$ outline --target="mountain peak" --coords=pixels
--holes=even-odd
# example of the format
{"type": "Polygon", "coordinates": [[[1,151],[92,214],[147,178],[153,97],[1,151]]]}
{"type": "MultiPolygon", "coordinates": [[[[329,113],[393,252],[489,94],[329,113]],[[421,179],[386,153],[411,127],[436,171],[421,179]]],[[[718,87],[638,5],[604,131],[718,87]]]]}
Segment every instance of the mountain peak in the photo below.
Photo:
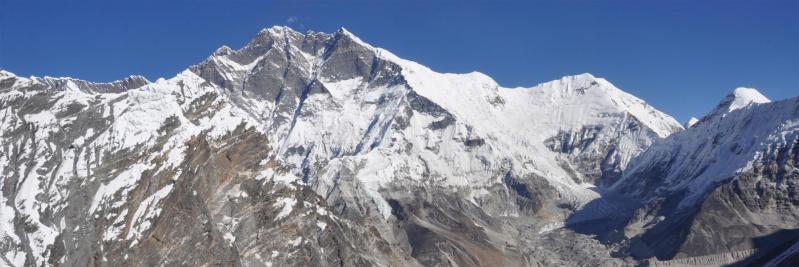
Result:
{"type": "Polygon", "coordinates": [[[589,73],[584,73],[580,74],[568,76],[563,77],[561,80],[565,80],[575,85],[582,85],[587,87],[588,86],[597,85],[603,83],[603,81],[606,82],[604,79],[596,77],[593,75],[589,73]]]}
{"type": "Polygon", "coordinates": [[[261,34],[282,34],[286,32],[297,32],[288,26],[276,25],[268,28],[264,28],[259,32],[259,36],[261,34]]]}
{"type": "Polygon", "coordinates": [[[221,56],[228,55],[233,52],[233,49],[225,45],[224,45],[220,47],[212,54],[215,56],[221,56]]]}
{"type": "Polygon", "coordinates": [[[551,88],[561,90],[565,93],[576,93],[581,95],[586,93],[590,89],[602,85],[606,85],[607,88],[616,88],[611,84],[602,78],[598,78],[589,73],[583,73],[581,74],[565,76],[559,79],[537,85],[536,87],[547,88],[551,88]]]}
{"type": "Polygon", "coordinates": [[[763,95],[757,90],[753,88],[739,87],[732,92],[725,98],[733,101],[730,102],[729,111],[730,111],[744,107],[751,103],[755,103],[757,104],[762,103],[766,103],[771,102],[768,98],[763,95]]]}
{"type": "Polygon", "coordinates": [[[665,137],[682,129],[682,125],[670,116],[659,111],[644,101],[622,90],[603,78],[599,78],[589,73],[583,73],[575,75],[565,76],[559,79],[544,83],[535,86],[533,91],[542,92],[550,102],[566,101],[580,107],[591,106],[593,110],[601,110],[605,113],[619,112],[623,111],[632,116],[652,130],[660,137],[665,137]]]}
{"type": "Polygon", "coordinates": [[[345,34],[354,35],[344,27],[343,26],[341,27],[336,31],[343,34],[345,34]]]}
{"type": "Polygon", "coordinates": [[[5,70],[1,69],[0,70],[0,78],[9,77],[13,77],[17,76],[15,74],[5,70]]]}
{"type": "Polygon", "coordinates": [[[340,27],[335,33],[336,34],[346,36],[353,39],[357,39],[357,40],[361,41],[359,37],[358,37],[353,33],[344,27],[340,27]]]}
{"type": "Polygon", "coordinates": [[[687,129],[691,127],[699,121],[697,118],[693,117],[692,117],[687,121],[685,122],[684,127],[685,128],[687,129]]]}
{"type": "Polygon", "coordinates": [[[357,44],[365,47],[370,49],[374,49],[374,47],[360,39],[360,38],[345,28],[343,27],[342,27],[337,30],[335,34],[338,36],[345,37],[350,40],[357,44]]]}
{"type": "Polygon", "coordinates": [[[271,27],[262,29],[258,33],[245,47],[251,47],[255,48],[264,46],[268,47],[272,44],[281,40],[285,40],[298,37],[304,35],[298,32],[287,26],[273,26],[271,27]]]}
{"type": "Polygon", "coordinates": [[[771,101],[757,90],[753,88],[738,87],[726,96],[708,116],[728,113],[732,111],[746,107],[753,104],[767,103],[771,101]]]}
{"type": "Polygon", "coordinates": [[[574,75],[568,76],[565,77],[570,77],[574,79],[589,80],[596,80],[597,78],[593,75],[590,73],[583,73],[574,75]]]}

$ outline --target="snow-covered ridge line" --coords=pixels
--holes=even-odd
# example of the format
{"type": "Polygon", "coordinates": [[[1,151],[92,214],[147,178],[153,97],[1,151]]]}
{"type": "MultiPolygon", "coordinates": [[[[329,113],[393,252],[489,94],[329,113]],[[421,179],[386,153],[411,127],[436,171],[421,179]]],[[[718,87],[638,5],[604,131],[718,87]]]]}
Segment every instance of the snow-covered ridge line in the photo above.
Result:
{"type": "MultiPolygon", "coordinates": [[[[342,26],[333,36],[343,36],[362,46],[372,50],[381,59],[395,63],[401,66],[403,70],[403,76],[410,80],[417,79],[423,79],[418,83],[425,84],[435,83],[438,78],[433,76],[445,76],[451,79],[463,79],[484,85],[484,88],[495,90],[540,90],[540,88],[556,88],[567,91],[585,89],[595,85],[600,87],[618,101],[622,105],[629,110],[632,115],[652,129],[661,137],[665,137],[676,131],[683,130],[682,125],[674,118],[656,110],[640,99],[619,89],[605,79],[596,77],[589,73],[565,76],[560,79],[541,83],[532,87],[522,87],[510,88],[502,87],[489,76],[478,71],[466,73],[439,73],[419,63],[401,58],[388,51],[365,42],[342,26]],[[657,125],[655,121],[667,121],[671,126],[657,125]]],[[[287,31],[300,34],[288,27],[282,26],[278,26],[261,30],[261,33],[268,32],[274,33],[287,31]]],[[[432,95],[418,90],[420,86],[416,86],[417,91],[426,97],[432,95]]]]}
{"type": "Polygon", "coordinates": [[[32,82],[47,85],[47,88],[60,91],[72,89],[82,91],[86,93],[116,93],[139,88],[152,83],[146,77],[139,75],[131,75],[125,78],[108,82],[96,82],[70,77],[58,77],[46,76],[40,77],[36,76],[32,76],[25,78],[8,71],[0,69],[0,78],[14,78],[23,82],[32,82]]]}
{"type": "MultiPolygon", "coordinates": [[[[151,83],[146,77],[139,75],[129,75],[128,77],[107,82],[97,82],[66,76],[57,77],[49,76],[37,77],[39,76],[31,76],[30,79],[37,79],[55,81],[67,81],[67,80],[75,82],[84,82],[89,84],[102,85],[107,85],[121,83],[132,80],[141,80],[151,83]]],[[[130,88],[133,89],[135,88],[130,88]]]]}
{"type": "Polygon", "coordinates": [[[669,185],[668,190],[675,192],[688,187],[696,199],[704,193],[705,189],[724,179],[749,170],[776,146],[792,144],[792,138],[796,138],[799,127],[798,115],[799,97],[770,102],[754,89],[745,88],[749,96],[761,96],[748,99],[743,106],[727,111],[730,103],[736,102],[741,88],[738,88],[719,104],[717,110],[709,114],[686,130],[676,134],[651,147],[634,162],[625,178],[613,187],[617,188],[625,186],[634,189],[623,181],[639,182],[636,175],[638,169],[651,168],[653,163],[664,162],[674,159],[671,172],[664,174],[664,184],[669,185]],[[704,150],[700,149],[712,143],[712,147],[704,150]],[[697,150],[702,154],[688,154],[697,150]],[[726,112],[718,113],[719,109],[726,112]]]}

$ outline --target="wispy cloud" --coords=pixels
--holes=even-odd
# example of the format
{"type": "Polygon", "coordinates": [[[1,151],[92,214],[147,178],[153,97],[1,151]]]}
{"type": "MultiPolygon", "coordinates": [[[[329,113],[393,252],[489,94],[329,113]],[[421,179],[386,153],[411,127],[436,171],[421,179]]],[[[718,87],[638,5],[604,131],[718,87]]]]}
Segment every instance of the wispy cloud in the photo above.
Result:
{"type": "Polygon", "coordinates": [[[301,18],[297,16],[289,16],[285,21],[287,25],[299,30],[304,30],[305,28],[305,26],[301,18]]]}

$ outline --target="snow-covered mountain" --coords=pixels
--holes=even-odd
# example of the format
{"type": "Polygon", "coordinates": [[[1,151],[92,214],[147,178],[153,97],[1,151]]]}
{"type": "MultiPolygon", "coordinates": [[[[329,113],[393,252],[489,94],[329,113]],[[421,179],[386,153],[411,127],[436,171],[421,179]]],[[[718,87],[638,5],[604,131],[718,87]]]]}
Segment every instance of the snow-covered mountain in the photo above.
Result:
{"type": "Polygon", "coordinates": [[[698,122],[699,122],[699,119],[695,118],[696,117],[692,117],[687,121],[685,122],[684,127],[685,129],[689,128],[698,122]]]}
{"type": "Polygon", "coordinates": [[[799,198],[797,194],[799,175],[797,160],[799,156],[799,98],[771,102],[754,89],[738,88],[728,95],[716,108],[687,130],[675,134],[651,147],[630,163],[624,176],[611,188],[642,201],[643,205],[639,207],[624,229],[631,242],[634,254],[643,257],[655,256],[660,259],[685,258],[716,254],[726,255],[727,260],[739,259],[734,252],[755,250],[760,256],[785,243],[795,244],[799,235],[785,231],[799,228],[799,198]],[[768,241],[751,242],[768,235],[768,241]]]}
{"type": "MultiPolygon", "coordinates": [[[[377,265],[400,266],[425,265],[632,265],[638,259],[613,252],[618,249],[562,226],[570,216],[602,200],[608,189],[642,202],[657,198],[661,192],[690,188],[700,193],[684,197],[690,206],[723,177],[661,170],[654,179],[647,168],[668,166],[688,170],[708,168],[717,174],[744,167],[723,162],[749,162],[746,153],[780,143],[772,125],[796,119],[796,101],[772,103],[751,89],[740,89],[714,111],[686,131],[677,121],[603,79],[584,73],[526,88],[503,88],[483,73],[453,74],[440,73],[367,44],[343,28],[335,33],[300,33],[284,26],[264,29],[242,49],[220,48],[202,62],[170,78],[151,82],[137,75],[111,83],[93,83],[71,78],[25,78],[0,70],[0,136],[0,173],[3,185],[0,201],[0,259],[6,265],[156,265],[377,265]],[[663,163],[663,158],[680,158],[694,150],[727,150],[701,146],[701,139],[723,126],[729,134],[741,129],[744,113],[759,117],[749,130],[718,141],[749,138],[738,145],[743,157],[711,151],[700,159],[663,163]]],[[[796,134],[795,127],[788,125],[782,132],[796,134]]]]}

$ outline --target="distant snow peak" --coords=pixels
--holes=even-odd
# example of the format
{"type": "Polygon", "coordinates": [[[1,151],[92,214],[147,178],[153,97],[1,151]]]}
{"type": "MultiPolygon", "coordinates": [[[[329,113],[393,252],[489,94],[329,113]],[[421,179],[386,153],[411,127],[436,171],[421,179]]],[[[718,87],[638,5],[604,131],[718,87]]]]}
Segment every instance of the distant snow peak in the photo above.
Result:
{"type": "Polygon", "coordinates": [[[14,77],[16,76],[15,74],[5,70],[0,69],[0,78],[10,77],[14,77]]]}
{"type": "Polygon", "coordinates": [[[696,124],[699,120],[697,118],[693,117],[692,117],[685,123],[684,128],[689,128],[696,124]]]}
{"type": "Polygon", "coordinates": [[[708,118],[718,116],[725,117],[727,113],[755,104],[767,103],[772,102],[763,95],[757,89],[742,87],[738,87],[726,96],[705,118],[708,118]]]}
{"type": "Polygon", "coordinates": [[[757,89],[751,88],[739,87],[734,90],[727,98],[732,100],[727,110],[730,111],[744,107],[752,103],[766,103],[771,102],[768,98],[761,94],[757,89]]]}

